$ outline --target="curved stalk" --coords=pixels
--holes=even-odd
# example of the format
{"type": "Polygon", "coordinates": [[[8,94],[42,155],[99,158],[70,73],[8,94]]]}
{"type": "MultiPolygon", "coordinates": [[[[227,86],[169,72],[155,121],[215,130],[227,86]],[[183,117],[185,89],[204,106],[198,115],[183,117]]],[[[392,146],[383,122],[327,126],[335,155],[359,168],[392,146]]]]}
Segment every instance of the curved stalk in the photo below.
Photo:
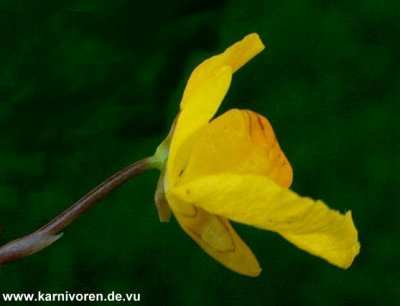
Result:
{"type": "Polygon", "coordinates": [[[63,212],[48,223],[32,233],[15,240],[11,241],[0,247],[0,265],[31,255],[38,252],[47,247],[60,238],[63,230],[83,213],[114,190],[124,184],[134,176],[146,170],[154,167],[153,157],[150,157],[136,162],[130,165],[113,175],[105,181],[93,189],[63,212]]]}

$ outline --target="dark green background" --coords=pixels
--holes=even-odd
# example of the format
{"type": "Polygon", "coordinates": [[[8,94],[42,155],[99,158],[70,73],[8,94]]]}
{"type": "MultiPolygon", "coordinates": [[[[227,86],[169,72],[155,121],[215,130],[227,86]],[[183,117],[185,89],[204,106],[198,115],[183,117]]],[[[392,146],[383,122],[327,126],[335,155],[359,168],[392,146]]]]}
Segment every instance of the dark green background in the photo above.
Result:
{"type": "Polygon", "coordinates": [[[255,110],[269,118],[294,169],[295,175],[293,189],[301,194],[324,199],[331,207],[344,211],[351,209],[358,229],[362,248],[352,267],[345,272],[299,250],[275,234],[239,225],[237,229],[256,254],[264,270],[260,277],[253,279],[238,275],[224,268],[203,253],[181,230],[173,219],[168,225],[159,223],[152,199],[159,173],[153,171],[139,176],[111,195],[71,226],[60,241],[44,252],[0,268],[0,292],[103,292],[141,292],[143,304],[174,305],[215,305],[225,303],[232,305],[393,305],[400,302],[399,182],[400,8],[398,0],[333,1],[271,1],[267,0],[203,1],[22,1],[0,0],[0,204],[1,244],[37,228],[114,172],[135,160],[151,155],[168,130],[177,110],[181,94],[191,70],[205,58],[220,51],[250,32],[258,32],[267,46],[265,51],[234,76],[233,84],[222,109],[238,107],[255,110]]]}

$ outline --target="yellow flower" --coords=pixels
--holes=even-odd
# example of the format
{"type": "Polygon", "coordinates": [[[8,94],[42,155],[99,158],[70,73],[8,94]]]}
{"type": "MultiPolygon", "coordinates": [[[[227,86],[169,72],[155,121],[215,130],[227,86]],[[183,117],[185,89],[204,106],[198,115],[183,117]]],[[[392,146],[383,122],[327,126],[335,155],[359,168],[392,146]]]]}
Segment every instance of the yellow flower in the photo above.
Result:
{"type": "Polygon", "coordinates": [[[267,119],[253,111],[233,109],[211,121],[229,88],[233,73],[265,48],[257,34],[250,34],[220,54],[212,57],[200,64],[192,73],[185,89],[180,107],[180,111],[168,137],[159,147],[155,156],[162,172],[156,194],[156,199],[161,221],[167,221],[170,208],[183,230],[207,253],[226,267],[241,274],[255,276],[260,275],[261,269],[254,255],[234,230],[227,219],[237,222],[276,232],[299,248],[320,257],[341,268],[349,268],[359,251],[358,235],[350,213],[342,214],[328,208],[324,202],[303,197],[288,189],[292,181],[292,169],[277,141],[271,126],[267,119]]]}

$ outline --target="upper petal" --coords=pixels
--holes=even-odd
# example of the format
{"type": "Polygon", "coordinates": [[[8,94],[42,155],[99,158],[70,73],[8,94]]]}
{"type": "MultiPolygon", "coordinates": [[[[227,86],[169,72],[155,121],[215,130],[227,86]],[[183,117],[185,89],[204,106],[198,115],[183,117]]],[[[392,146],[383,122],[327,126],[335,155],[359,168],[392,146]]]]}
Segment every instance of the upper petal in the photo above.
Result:
{"type": "Polygon", "coordinates": [[[323,258],[333,264],[343,268],[349,268],[359,250],[358,234],[349,211],[345,216],[336,211],[329,209],[326,204],[319,200],[315,201],[306,197],[302,197],[291,191],[281,187],[266,176],[228,174],[223,174],[204,176],[183,185],[174,187],[170,192],[175,197],[209,212],[242,223],[277,232],[298,247],[312,254],[323,258]]]}
{"type": "Polygon", "coordinates": [[[210,119],[214,116],[220,105],[229,87],[231,81],[232,73],[238,69],[258,53],[263,50],[264,46],[256,33],[247,36],[227,49],[223,53],[208,59],[195,68],[190,77],[184,92],[180,107],[181,107],[181,112],[176,123],[175,132],[172,139],[167,167],[167,177],[166,181],[167,187],[174,184],[179,174],[186,165],[188,159],[193,145],[199,132],[207,125],[210,119]]]}
{"type": "Polygon", "coordinates": [[[181,103],[181,109],[187,105],[187,103],[191,103],[191,96],[203,82],[210,77],[223,66],[230,66],[233,72],[235,72],[265,48],[257,33],[253,33],[244,37],[241,41],[237,42],[228,48],[222,53],[214,56],[204,61],[194,69],[189,79],[185,89],[181,103]]]}
{"type": "Polygon", "coordinates": [[[174,184],[179,174],[186,165],[193,146],[200,131],[207,125],[209,121],[214,115],[228,90],[231,81],[232,71],[229,66],[224,66],[203,82],[191,96],[191,102],[186,105],[181,111],[177,119],[174,133],[172,137],[167,164],[166,189],[174,184]]]}
{"type": "Polygon", "coordinates": [[[193,148],[188,164],[181,176],[179,180],[179,185],[204,175],[217,174],[223,172],[242,174],[255,174],[266,175],[283,187],[289,187],[292,181],[292,169],[282,150],[276,138],[272,128],[268,120],[259,114],[248,110],[243,110],[233,109],[214,119],[201,133],[193,148]]]}

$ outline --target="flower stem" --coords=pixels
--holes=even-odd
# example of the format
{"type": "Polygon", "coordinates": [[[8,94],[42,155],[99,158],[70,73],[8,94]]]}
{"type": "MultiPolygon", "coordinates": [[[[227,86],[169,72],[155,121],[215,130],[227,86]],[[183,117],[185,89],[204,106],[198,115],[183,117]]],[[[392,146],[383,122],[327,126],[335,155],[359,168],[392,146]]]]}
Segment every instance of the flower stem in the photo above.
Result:
{"type": "Polygon", "coordinates": [[[32,233],[10,242],[0,247],[0,265],[31,255],[40,251],[62,237],[62,231],[88,209],[106,196],[114,190],[124,184],[134,176],[146,170],[154,167],[153,156],[136,162],[130,165],[116,173],[92,190],[59,215],[53,219],[48,223],[32,233]]]}

